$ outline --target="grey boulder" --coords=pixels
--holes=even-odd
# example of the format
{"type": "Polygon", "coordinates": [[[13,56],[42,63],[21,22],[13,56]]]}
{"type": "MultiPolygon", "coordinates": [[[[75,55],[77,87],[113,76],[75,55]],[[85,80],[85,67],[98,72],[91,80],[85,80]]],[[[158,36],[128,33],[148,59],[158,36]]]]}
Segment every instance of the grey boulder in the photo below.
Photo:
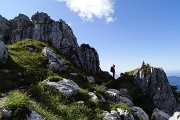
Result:
{"type": "Polygon", "coordinates": [[[79,92],[80,88],[74,81],[63,78],[63,79],[56,82],[52,82],[48,81],[46,82],[47,84],[48,85],[53,87],[58,90],[59,90],[59,92],[63,94],[65,96],[70,96],[75,95],[79,92]]]}
{"type": "Polygon", "coordinates": [[[171,116],[166,113],[162,111],[157,108],[156,107],[153,111],[153,113],[151,117],[151,120],[169,120],[170,117],[171,116]]]}
{"type": "Polygon", "coordinates": [[[46,47],[44,47],[43,52],[43,54],[49,61],[48,67],[54,72],[61,72],[67,70],[69,66],[65,64],[64,60],[58,57],[59,56],[55,54],[50,48],[46,47]]]}

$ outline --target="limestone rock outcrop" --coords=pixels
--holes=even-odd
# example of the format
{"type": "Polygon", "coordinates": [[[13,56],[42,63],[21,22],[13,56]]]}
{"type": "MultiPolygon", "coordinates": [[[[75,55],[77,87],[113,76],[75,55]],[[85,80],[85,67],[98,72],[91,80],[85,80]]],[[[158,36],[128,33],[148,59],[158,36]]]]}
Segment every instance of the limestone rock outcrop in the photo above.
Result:
{"type": "Polygon", "coordinates": [[[0,40],[0,63],[5,63],[8,57],[8,54],[7,49],[5,44],[0,40]]]}
{"type": "Polygon", "coordinates": [[[0,15],[0,39],[3,39],[7,37],[8,35],[8,30],[10,26],[10,22],[5,18],[0,15]]]}
{"type": "MultiPolygon", "coordinates": [[[[32,111],[28,114],[30,115],[27,115],[27,120],[45,120],[45,118],[41,116],[36,112],[31,110],[32,111]]],[[[13,111],[4,109],[2,112],[2,118],[0,119],[4,119],[2,120],[7,119],[8,119],[8,120],[13,118],[10,118],[12,113],[12,112],[13,111]]]]}
{"type": "Polygon", "coordinates": [[[84,69],[90,73],[98,73],[100,72],[100,68],[98,67],[99,65],[99,57],[97,51],[93,48],[91,47],[87,44],[82,44],[80,48],[81,48],[82,53],[82,57],[84,61],[85,61],[83,67],[84,65],[84,69]]]}
{"type": "Polygon", "coordinates": [[[180,112],[175,112],[172,117],[169,118],[169,120],[180,120],[180,112]]]}
{"type": "Polygon", "coordinates": [[[54,72],[61,72],[67,70],[69,66],[65,64],[64,60],[59,58],[50,48],[46,47],[44,47],[43,51],[43,55],[49,60],[49,64],[47,66],[54,72]]]}
{"type": "Polygon", "coordinates": [[[42,13],[37,12],[32,16],[30,20],[26,15],[20,14],[12,20],[8,21],[8,20],[1,16],[0,17],[0,36],[6,44],[10,44],[21,40],[27,39],[31,39],[40,40],[48,42],[56,49],[62,54],[68,57],[73,61],[74,61],[75,65],[85,70],[90,73],[95,74],[100,72],[99,62],[99,58],[98,54],[95,49],[91,47],[88,44],[88,47],[83,46],[83,44],[80,48],[77,42],[77,39],[73,33],[73,32],[69,25],[67,24],[62,20],[56,21],[52,20],[48,14],[41,12],[42,13]]]}
{"type": "Polygon", "coordinates": [[[122,102],[128,104],[130,106],[134,106],[134,105],[131,99],[130,99],[124,95],[122,94],[123,93],[115,89],[109,89],[108,88],[107,93],[109,93],[110,96],[110,100],[114,102],[122,102]]]}
{"type": "Polygon", "coordinates": [[[117,108],[117,110],[113,110],[110,112],[104,111],[103,115],[104,113],[104,117],[103,120],[134,120],[134,116],[126,110],[120,109],[122,108],[117,108]]]}
{"type": "Polygon", "coordinates": [[[151,117],[151,120],[169,120],[170,117],[171,116],[166,113],[162,111],[157,108],[156,107],[153,111],[153,113],[151,117]]]}
{"type": "Polygon", "coordinates": [[[94,94],[96,93],[90,92],[88,92],[88,94],[90,97],[92,101],[97,102],[99,101],[98,97],[94,94]]]}
{"type": "Polygon", "coordinates": [[[132,107],[131,108],[132,114],[136,116],[140,119],[140,118],[144,120],[149,120],[149,116],[147,114],[143,109],[139,107],[134,106],[132,107]]]}
{"type": "Polygon", "coordinates": [[[59,90],[59,92],[63,94],[65,96],[70,96],[75,95],[79,92],[80,88],[74,81],[63,78],[63,79],[56,82],[47,81],[47,83],[46,81],[47,85],[51,86],[58,90],[59,90]]]}
{"type": "Polygon", "coordinates": [[[144,93],[148,95],[152,100],[155,108],[157,108],[161,110],[170,115],[172,115],[175,111],[177,109],[178,103],[177,103],[170,85],[167,78],[166,74],[162,68],[154,68],[149,65],[145,65],[143,64],[140,70],[135,73],[134,74],[134,78],[135,78],[134,82],[143,92],[144,93]]]}

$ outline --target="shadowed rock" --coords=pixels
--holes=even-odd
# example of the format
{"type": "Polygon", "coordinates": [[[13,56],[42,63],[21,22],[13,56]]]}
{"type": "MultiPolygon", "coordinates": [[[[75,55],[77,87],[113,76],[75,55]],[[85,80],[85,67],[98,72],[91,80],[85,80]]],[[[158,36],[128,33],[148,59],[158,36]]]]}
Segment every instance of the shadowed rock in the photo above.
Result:
{"type": "Polygon", "coordinates": [[[5,63],[8,57],[8,54],[7,49],[4,43],[0,40],[0,63],[5,63]]]}
{"type": "Polygon", "coordinates": [[[133,114],[134,115],[138,117],[139,119],[142,118],[144,120],[149,120],[149,117],[145,111],[143,111],[143,109],[139,107],[134,106],[134,107],[131,108],[131,110],[133,114]]]}
{"type": "Polygon", "coordinates": [[[177,108],[178,105],[175,98],[172,90],[167,78],[166,74],[162,68],[154,68],[149,66],[151,65],[146,65],[148,66],[143,66],[139,71],[134,74],[135,79],[134,82],[143,92],[152,98],[153,102],[155,107],[169,114],[170,115],[172,115],[175,110],[179,108],[177,108]]]}
{"type": "Polygon", "coordinates": [[[153,113],[151,117],[151,120],[169,120],[170,117],[171,116],[166,113],[156,108],[153,110],[153,113]]]}

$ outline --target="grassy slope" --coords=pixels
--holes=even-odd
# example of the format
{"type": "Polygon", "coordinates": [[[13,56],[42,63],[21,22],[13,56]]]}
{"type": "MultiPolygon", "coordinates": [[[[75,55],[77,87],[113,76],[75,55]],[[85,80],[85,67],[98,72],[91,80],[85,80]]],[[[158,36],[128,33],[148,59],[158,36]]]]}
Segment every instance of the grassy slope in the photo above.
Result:
{"type": "MultiPolygon", "coordinates": [[[[86,81],[84,79],[83,75],[88,75],[80,69],[75,67],[71,62],[71,61],[64,57],[60,55],[58,57],[64,58],[66,62],[70,67],[70,69],[62,73],[57,74],[48,69],[46,65],[48,61],[42,54],[42,49],[46,46],[50,47],[48,44],[41,41],[29,40],[24,40],[8,46],[9,57],[7,63],[0,66],[0,67],[11,71],[8,73],[0,74],[0,87],[1,91],[7,91],[15,89],[25,85],[31,86],[29,90],[25,93],[17,90],[11,92],[8,98],[6,103],[5,108],[13,110],[13,118],[22,119],[26,115],[20,113],[29,113],[29,109],[35,110],[37,112],[48,120],[59,120],[63,119],[70,120],[75,120],[84,119],[82,120],[91,119],[96,120],[102,119],[102,114],[103,110],[109,111],[117,107],[121,107],[125,109],[130,110],[129,106],[125,104],[121,103],[114,103],[110,102],[108,103],[94,102],[89,99],[88,92],[91,91],[96,91],[97,96],[101,96],[108,97],[106,90],[98,85],[91,85],[86,81]],[[56,91],[41,82],[46,79],[57,80],[55,79],[65,77],[74,81],[82,88],[79,93],[75,96],[69,97],[65,97],[56,91]],[[73,77],[68,74],[72,72],[78,73],[79,77],[73,77]],[[83,105],[81,105],[76,102],[82,100],[86,103],[83,105]],[[34,51],[27,50],[27,47],[31,47],[34,48],[34,51]]],[[[102,72],[101,75],[95,76],[97,84],[101,84],[103,82],[108,80],[110,76],[107,72],[102,72]]],[[[55,53],[59,53],[55,50],[54,51],[55,53]]]]}
{"type": "MultiPolygon", "coordinates": [[[[48,61],[42,54],[42,50],[45,46],[52,48],[57,55],[59,53],[48,45],[50,44],[41,41],[31,40],[24,40],[8,46],[9,57],[6,64],[1,64],[0,66],[1,70],[3,68],[11,71],[7,73],[0,74],[0,91],[5,92],[11,90],[15,90],[11,92],[6,103],[5,108],[14,110],[13,117],[19,119],[19,120],[26,115],[21,113],[28,113],[30,109],[34,110],[44,117],[48,120],[59,120],[63,119],[70,120],[77,120],[81,119],[85,120],[90,119],[102,119],[102,114],[103,110],[109,111],[117,108],[118,107],[125,109],[130,110],[130,107],[123,103],[113,103],[111,102],[107,103],[96,102],[91,101],[89,97],[88,92],[92,91],[96,91],[98,97],[102,95],[106,98],[109,97],[105,89],[100,86],[103,82],[106,82],[111,79],[111,77],[108,72],[101,72],[101,74],[94,76],[95,80],[98,85],[93,85],[89,84],[85,79],[84,81],[84,76],[89,75],[82,70],[73,65],[71,61],[67,58],[59,54],[59,57],[63,58],[69,66],[68,70],[62,73],[54,73],[46,67],[48,61]],[[65,97],[53,89],[40,82],[46,79],[56,81],[57,79],[63,77],[75,81],[81,88],[80,92],[75,96],[69,97],[65,97]],[[20,88],[18,87],[22,86],[31,86],[29,90],[25,93],[14,89],[20,88]],[[78,74],[77,78],[68,74],[72,72],[78,74]],[[83,100],[86,104],[81,105],[76,102],[83,100]],[[31,47],[34,48],[34,51],[27,50],[27,47],[31,47]]],[[[133,83],[133,73],[141,69],[139,68],[135,69],[135,70],[122,74],[121,77],[114,81],[108,83],[106,87],[117,89],[124,88],[128,88],[129,92],[133,99],[133,103],[138,106],[144,109],[150,116],[153,109],[153,105],[149,97],[143,94],[133,83]]]]}

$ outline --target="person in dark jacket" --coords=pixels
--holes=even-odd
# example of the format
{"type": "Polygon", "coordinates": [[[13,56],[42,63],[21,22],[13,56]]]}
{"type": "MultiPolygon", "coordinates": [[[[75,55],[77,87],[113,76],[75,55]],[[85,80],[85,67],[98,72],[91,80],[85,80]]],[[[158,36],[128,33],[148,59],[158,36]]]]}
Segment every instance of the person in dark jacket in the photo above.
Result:
{"type": "Polygon", "coordinates": [[[115,65],[113,63],[113,67],[112,65],[110,71],[111,71],[113,75],[113,79],[115,79],[115,65]]]}

